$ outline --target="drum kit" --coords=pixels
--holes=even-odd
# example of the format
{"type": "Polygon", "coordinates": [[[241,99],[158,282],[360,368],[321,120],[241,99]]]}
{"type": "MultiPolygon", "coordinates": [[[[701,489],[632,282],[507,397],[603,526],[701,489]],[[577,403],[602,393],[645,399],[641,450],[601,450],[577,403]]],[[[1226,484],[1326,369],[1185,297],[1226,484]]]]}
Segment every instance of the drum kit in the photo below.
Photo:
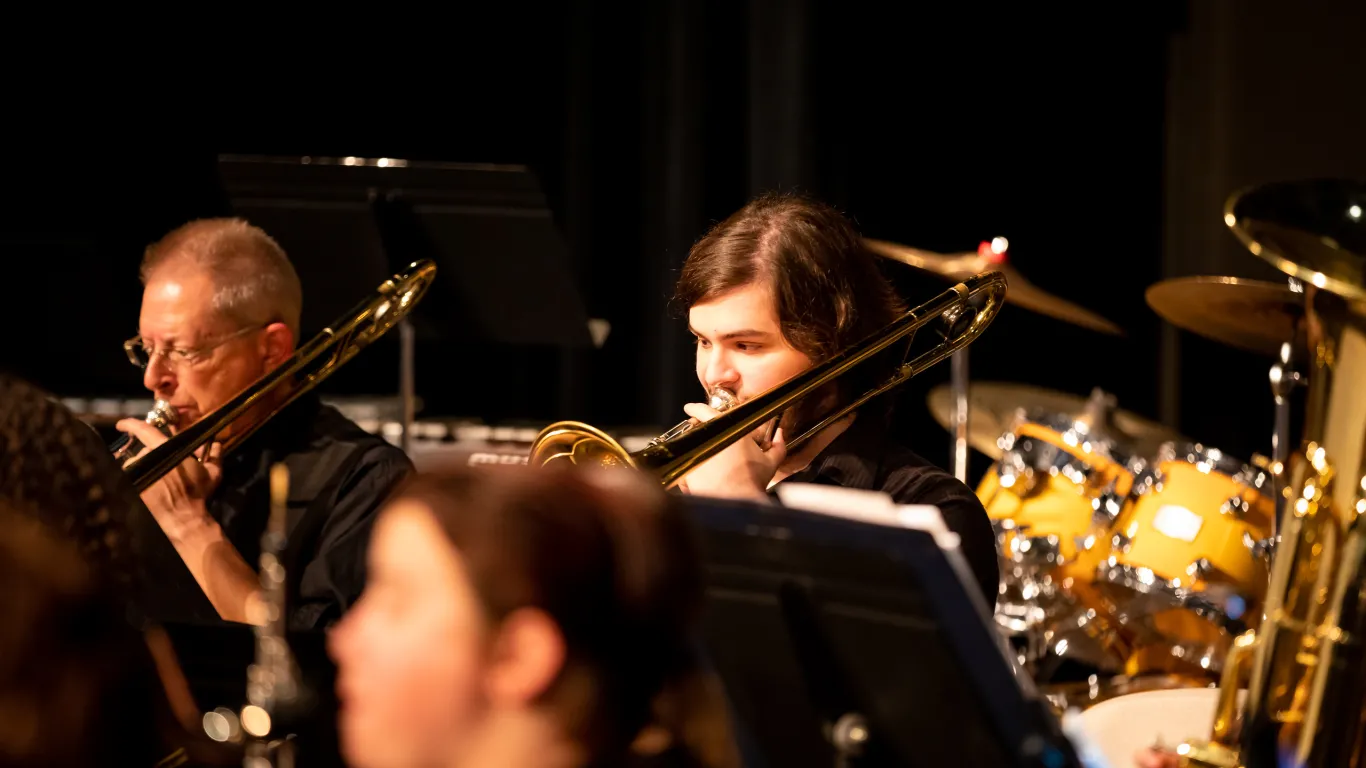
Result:
{"type": "MultiPolygon", "coordinates": [[[[1289,441],[1289,394],[1301,380],[1292,365],[1303,356],[1303,287],[1292,277],[1283,284],[1226,276],[1197,276],[1163,280],[1145,291],[1149,307],[1170,324],[1232,347],[1275,358],[1270,373],[1276,416],[1270,456],[1235,457],[1118,407],[1115,396],[1098,388],[1085,397],[1018,383],[967,382],[965,370],[955,369],[952,383],[931,390],[927,404],[935,419],[954,436],[954,473],[964,481],[967,446],[995,461],[975,487],[996,531],[1002,576],[994,619],[1024,667],[1061,711],[1141,691],[1215,686],[1233,638],[1257,624],[1265,595],[1289,441]]],[[[1007,303],[1103,334],[1122,335],[1115,323],[1039,289],[1005,262],[1005,243],[1000,237],[973,253],[941,254],[878,240],[865,241],[872,252],[951,280],[988,269],[1008,271],[1007,303]]]]}

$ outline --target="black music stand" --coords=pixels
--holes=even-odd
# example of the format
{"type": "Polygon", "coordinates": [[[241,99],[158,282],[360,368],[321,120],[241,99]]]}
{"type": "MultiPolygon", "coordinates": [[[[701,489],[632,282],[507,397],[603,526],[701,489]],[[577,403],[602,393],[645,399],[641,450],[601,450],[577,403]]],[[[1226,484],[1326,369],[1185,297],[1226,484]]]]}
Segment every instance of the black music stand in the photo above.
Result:
{"type": "Polygon", "coordinates": [[[1017,675],[1002,640],[990,625],[989,612],[951,533],[941,537],[923,530],[859,521],[788,507],[687,497],[686,502],[698,527],[707,576],[708,604],[703,646],[727,690],[742,744],[751,743],[748,768],[789,768],[863,765],[930,766],[1080,766],[1079,757],[1028,678],[1017,675]]]}
{"type": "Polygon", "coordinates": [[[420,162],[386,158],[341,158],[220,155],[218,172],[234,212],[271,233],[290,256],[305,288],[301,335],[307,339],[372,292],[384,280],[419,258],[433,259],[439,270],[427,296],[399,327],[400,394],[404,404],[402,448],[408,450],[414,406],[414,341],[417,335],[455,345],[466,342],[582,348],[595,345],[583,300],[568,262],[567,251],[535,176],[524,166],[420,162]]]}

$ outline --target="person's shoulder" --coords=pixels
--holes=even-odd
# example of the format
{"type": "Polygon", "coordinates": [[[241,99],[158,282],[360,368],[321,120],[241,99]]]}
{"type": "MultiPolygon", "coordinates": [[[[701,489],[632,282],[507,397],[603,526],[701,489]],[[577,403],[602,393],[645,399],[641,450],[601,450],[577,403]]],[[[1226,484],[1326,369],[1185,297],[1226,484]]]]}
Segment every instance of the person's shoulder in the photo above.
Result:
{"type": "Polygon", "coordinates": [[[898,504],[919,504],[942,505],[949,502],[981,507],[980,501],[972,489],[944,469],[922,457],[904,445],[894,444],[888,446],[883,458],[884,477],[880,489],[893,497],[898,504]]]}
{"type": "Polygon", "coordinates": [[[406,453],[383,437],[365,430],[332,406],[322,404],[314,423],[315,441],[344,444],[361,453],[360,464],[365,466],[380,465],[392,465],[412,469],[413,463],[406,453]]]}

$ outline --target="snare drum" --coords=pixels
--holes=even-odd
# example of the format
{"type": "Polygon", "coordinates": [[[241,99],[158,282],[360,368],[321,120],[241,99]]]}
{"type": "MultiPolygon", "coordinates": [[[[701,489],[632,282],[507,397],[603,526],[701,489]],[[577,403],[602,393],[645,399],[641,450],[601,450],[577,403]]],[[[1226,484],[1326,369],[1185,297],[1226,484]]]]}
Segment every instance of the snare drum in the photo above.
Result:
{"type": "Polygon", "coordinates": [[[1270,535],[1274,512],[1269,473],[1200,444],[1165,443],[1154,460],[1136,471],[1131,494],[1114,521],[1104,557],[1096,570],[1096,584],[1124,614],[1147,621],[1158,635],[1185,637],[1188,642],[1208,642],[1207,628],[1189,621],[1193,613],[1235,633],[1257,616],[1266,591],[1267,565],[1253,545],[1270,535]]]}

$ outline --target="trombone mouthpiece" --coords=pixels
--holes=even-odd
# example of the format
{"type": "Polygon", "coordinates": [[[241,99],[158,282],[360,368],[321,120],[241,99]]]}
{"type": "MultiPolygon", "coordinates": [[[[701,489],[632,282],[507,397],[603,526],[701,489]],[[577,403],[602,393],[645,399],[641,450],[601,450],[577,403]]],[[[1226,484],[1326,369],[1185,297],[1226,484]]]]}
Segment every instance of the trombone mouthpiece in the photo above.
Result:
{"type": "Polygon", "coordinates": [[[736,396],[729,390],[723,387],[717,387],[709,394],[708,405],[715,410],[722,412],[734,407],[736,403],[736,396]]]}

